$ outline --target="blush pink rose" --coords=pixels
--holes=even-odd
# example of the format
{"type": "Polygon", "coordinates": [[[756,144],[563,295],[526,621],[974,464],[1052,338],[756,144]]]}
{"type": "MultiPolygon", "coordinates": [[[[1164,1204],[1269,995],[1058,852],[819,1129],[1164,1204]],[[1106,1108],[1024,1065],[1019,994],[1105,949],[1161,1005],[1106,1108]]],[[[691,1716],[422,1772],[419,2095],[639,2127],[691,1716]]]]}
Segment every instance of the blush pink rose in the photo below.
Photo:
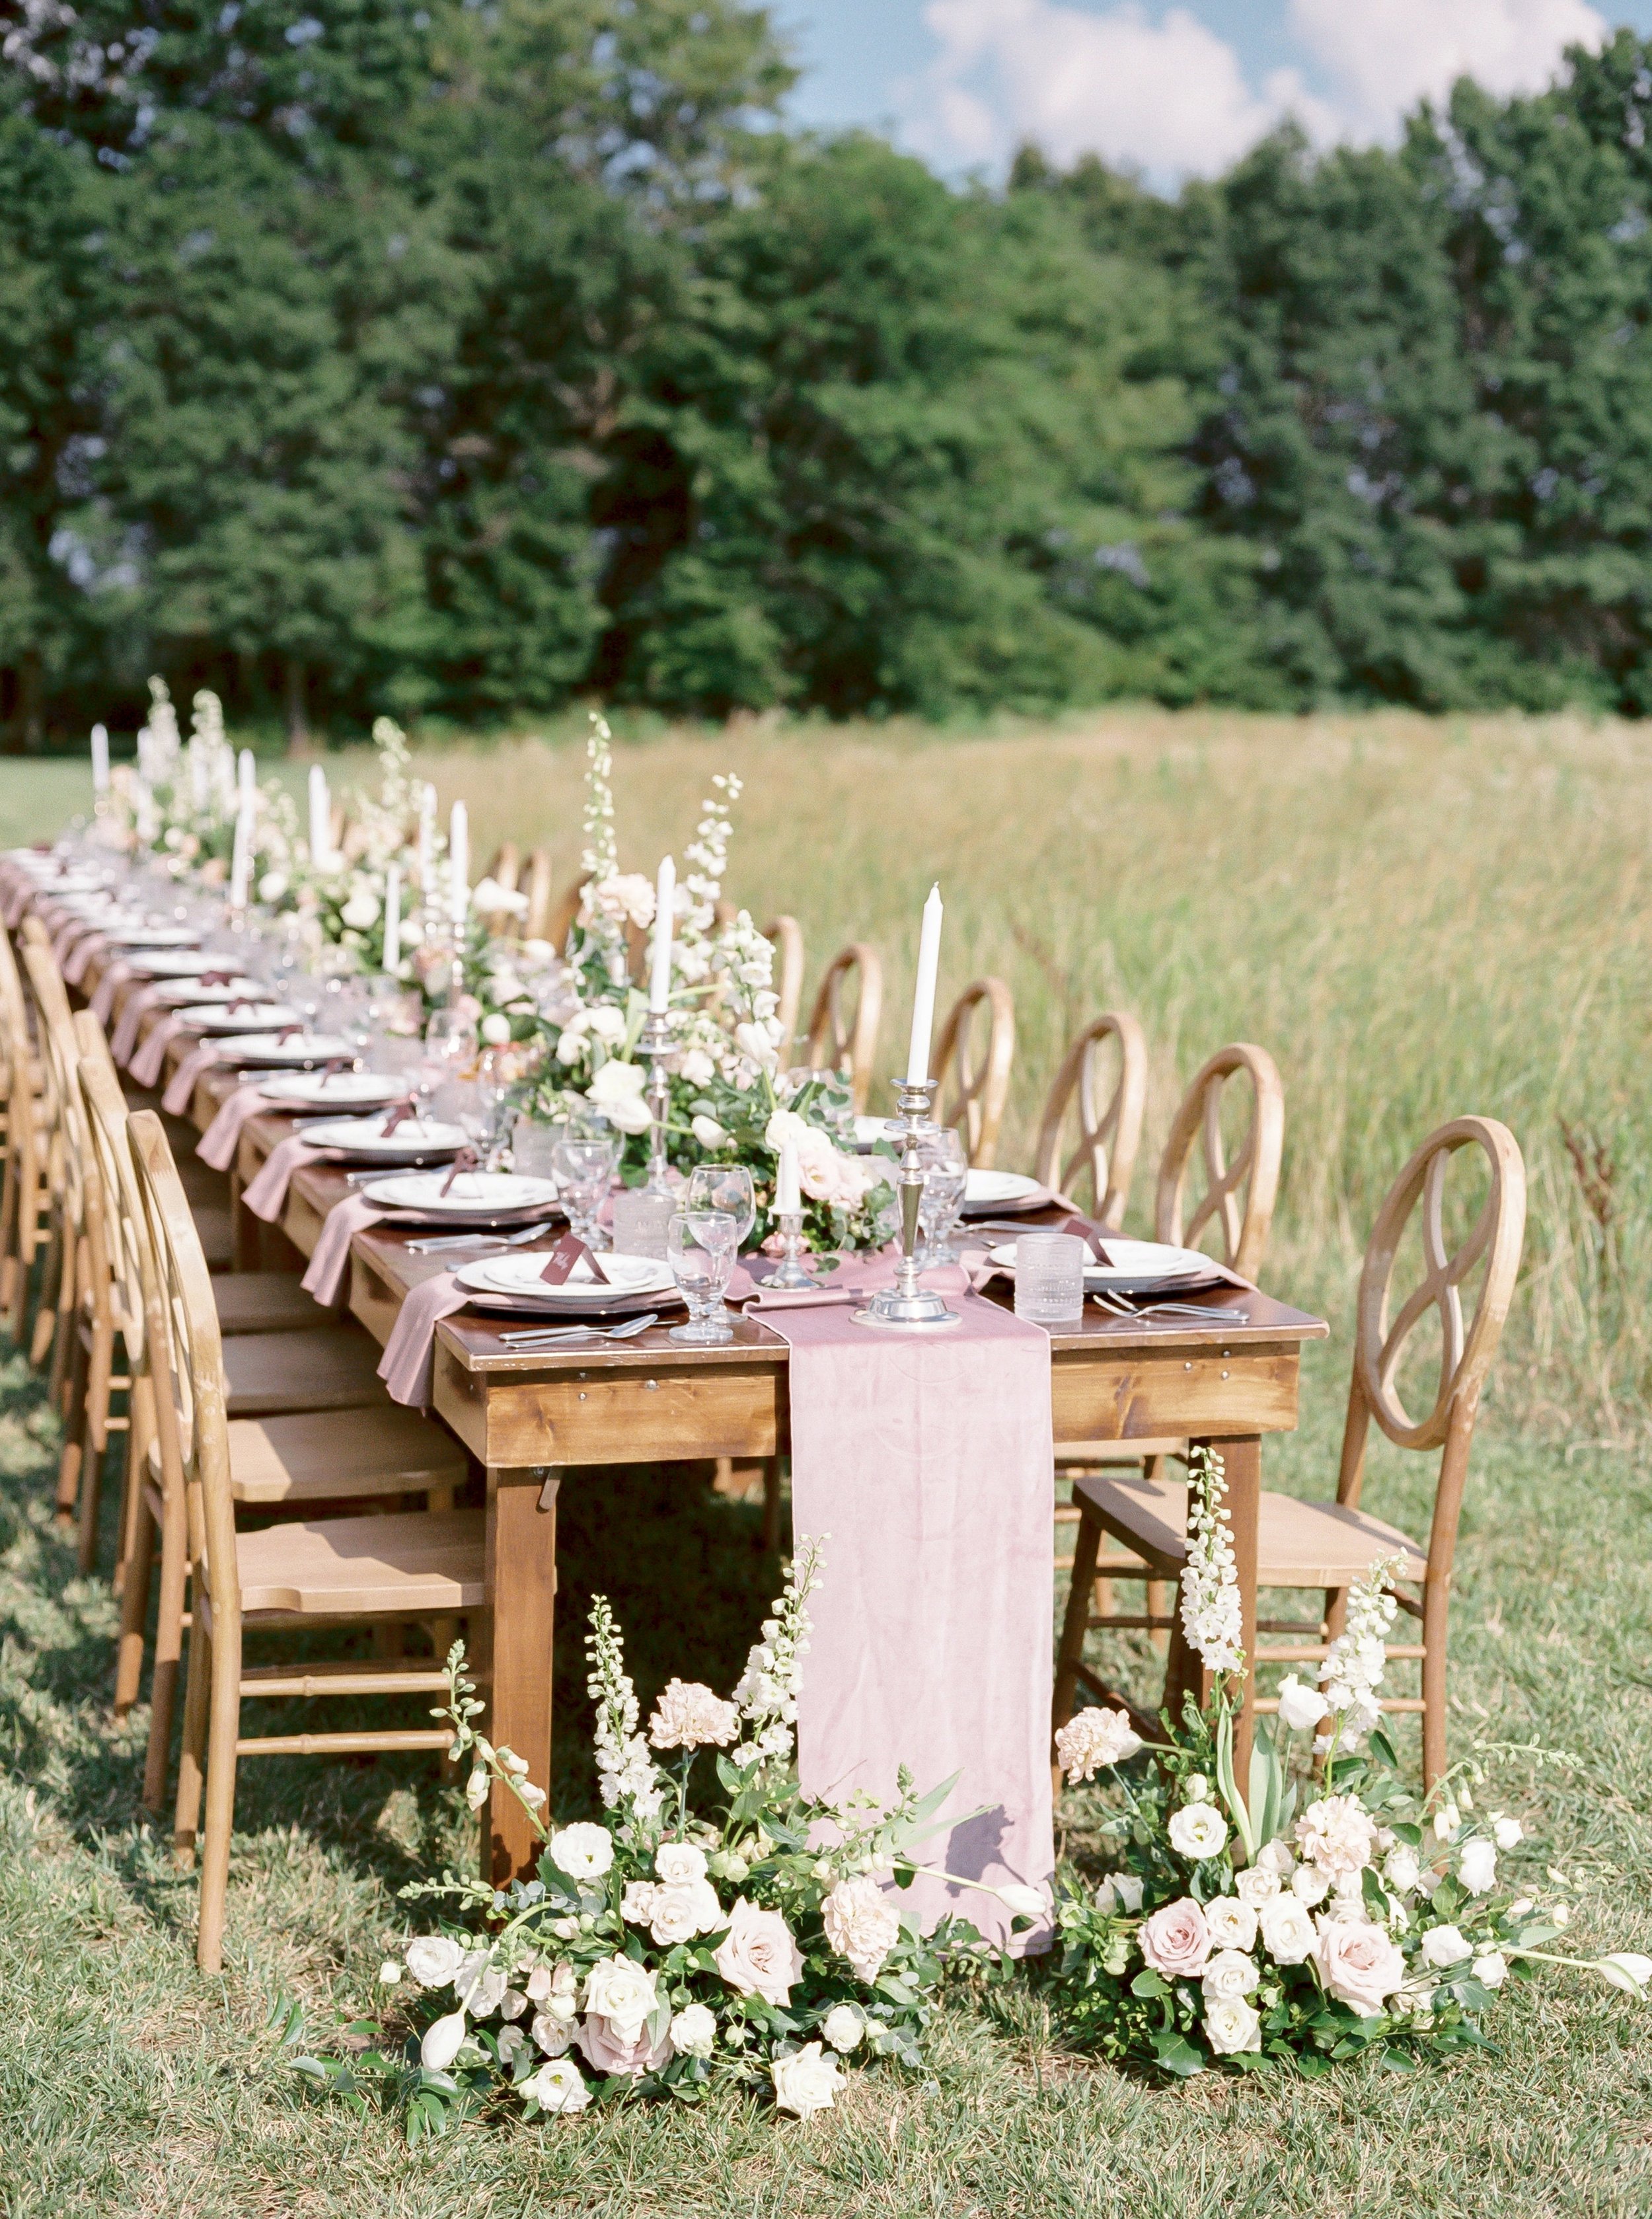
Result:
{"type": "Polygon", "coordinates": [[[637,2077],[666,2062],[672,2053],[669,2033],[663,2034],[657,2042],[651,2042],[646,2024],[632,2037],[615,2030],[611,2022],[596,2014],[586,2014],[574,2036],[574,2042],[593,2070],[604,2073],[637,2077]]]}
{"type": "Polygon", "coordinates": [[[1405,1962],[1400,1950],[1383,1930],[1366,1920],[1322,1921],[1314,1957],[1325,1988],[1363,2017],[1375,2017],[1383,2010],[1385,1999],[1400,1987],[1405,1976],[1405,1962]]]}
{"type": "Polygon", "coordinates": [[[1147,1965],[1167,1979],[1196,1978],[1202,1974],[1214,1947],[1208,1922],[1201,1906],[1189,1897],[1159,1907],[1140,1928],[1138,1938],[1147,1965]]]}
{"type": "Polygon", "coordinates": [[[757,1995],[772,2005],[782,2006],[789,2002],[791,1987],[803,1978],[804,1964],[793,1937],[779,1913],[754,1905],[741,1897],[728,1917],[728,1932],[713,1955],[717,1970],[728,1986],[742,1993],[757,1995]]]}

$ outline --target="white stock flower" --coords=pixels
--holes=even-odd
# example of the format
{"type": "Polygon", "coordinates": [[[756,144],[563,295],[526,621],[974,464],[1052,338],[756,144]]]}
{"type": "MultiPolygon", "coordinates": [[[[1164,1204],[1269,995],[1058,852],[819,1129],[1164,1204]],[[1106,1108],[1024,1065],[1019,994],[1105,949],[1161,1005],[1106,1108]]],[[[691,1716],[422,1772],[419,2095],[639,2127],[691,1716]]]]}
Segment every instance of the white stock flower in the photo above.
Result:
{"type": "Polygon", "coordinates": [[[692,2002],[674,2016],[670,2024],[670,2039],[673,2049],[678,2054],[705,2058],[710,2057],[716,2044],[717,2029],[715,2015],[705,2005],[692,2002]]]}
{"type": "Polygon", "coordinates": [[[1236,1895],[1222,1895],[1206,1902],[1204,1908],[1213,1944],[1219,1950],[1248,1951],[1254,1946],[1258,1929],[1258,1910],[1236,1895]]]}
{"type": "Polygon", "coordinates": [[[1212,1672],[1238,1671],[1244,1661],[1241,1605],[1231,1535],[1221,1501],[1226,1489],[1220,1458],[1202,1448],[1195,1449],[1189,1468],[1186,1556],[1180,1582],[1180,1615],[1186,1640],[1212,1672]]]}
{"type": "MultiPolygon", "coordinates": [[[[717,1697],[709,1687],[674,1678],[659,1697],[648,1729],[649,1743],[657,1750],[692,1749],[708,1745],[726,1747],[736,1739],[740,1726],[737,1706],[717,1697]]],[[[705,1877],[703,1862],[699,1877],[705,1877]]]]}
{"type": "Polygon", "coordinates": [[[599,1880],[611,1869],[614,1858],[613,1843],[606,1828],[593,1822],[579,1822],[552,1831],[548,1846],[553,1862],[572,1880],[599,1880]]]}
{"type": "Polygon", "coordinates": [[[846,2054],[856,2048],[865,2037],[865,2023],[860,2013],[850,2005],[840,2004],[833,2008],[822,2023],[822,2032],[828,2045],[837,2052],[846,2054]]]}
{"type": "Polygon", "coordinates": [[[1432,1967],[1443,1969],[1465,1961],[1474,1955],[1472,1946],[1454,1924],[1443,1924],[1430,1929],[1422,1936],[1419,1952],[1422,1961],[1432,1967]]]}
{"type": "Polygon", "coordinates": [[[1260,1977],[1258,1968],[1251,1956],[1238,1948],[1221,1949],[1208,1961],[1202,1973],[1202,1991],[1207,2001],[1246,1996],[1254,1991],[1260,1977]]]}
{"type": "Polygon", "coordinates": [[[1314,1953],[1316,1939],[1315,1929],[1307,1907],[1293,1893],[1283,1893],[1264,1904],[1258,1915],[1262,1942],[1272,1960],[1280,1964],[1300,1964],[1314,1953]]]}
{"type": "Polygon", "coordinates": [[[565,2057],[548,2061],[520,2085],[519,2092],[535,2100],[545,2112],[552,2114],[574,2113],[585,2108],[591,2100],[589,2087],[573,2060],[565,2057]]]}
{"type": "Polygon", "coordinates": [[[1298,1849],[1304,1859],[1330,1874],[1357,1872],[1371,1861],[1376,1831],[1369,1815],[1354,1796],[1331,1796],[1320,1799],[1309,1806],[1295,1823],[1298,1849]]]}
{"type": "Polygon", "coordinates": [[[445,2072],[454,2060],[467,2037],[467,2024],[465,2011],[463,2008],[439,2018],[426,2029],[420,2044],[420,2063],[426,2070],[445,2072]]]}
{"type": "Polygon", "coordinates": [[[1098,1768],[1115,1766],[1136,1753],[1143,1746],[1124,1711],[1090,1706],[1077,1712],[1056,1734],[1054,1744],[1058,1763],[1074,1784],[1093,1779],[1098,1768]]]}
{"type": "Polygon", "coordinates": [[[460,1968],[467,1953],[461,1943],[447,1936],[420,1936],[409,1943],[404,1952],[407,1969],[420,1986],[428,1988],[448,1985],[460,1968]]]}
{"type": "Polygon", "coordinates": [[[821,1910],[826,1939],[833,1950],[850,1963],[859,1977],[867,1984],[875,1980],[886,1957],[899,1939],[899,1914],[870,1874],[838,1881],[825,1899],[821,1910]]]}
{"type": "Polygon", "coordinates": [[[1261,2049],[1261,2023],[1258,2013],[1239,1996],[1218,1998],[1207,2003],[1203,2022],[1204,2035],[1213,2053],[1219,2055],[1235,2054],[1261,2049]]]}
{"type": "Polygon", "coordinates": [[[1432,1819],[1432,1825],[1436,1840],[1442,1844],[1451,1841],[1461,1828],[1461,1814],[1455,1805],[1448,1803],[1441,1806],[1432,1819]]]}
{"type": "Polygon", "coordinates": [[[1233,1886],[1240,1900],[1254,1908],[1258,1908],[1281,1893],[1282,1879],[1277,1870],[1259,1862],[1256,1865],[1245,1868],[1236,1876],[1233,1886]]]}
{"type": "Polygon", "coordinates": [[[1316,1729],[1331,1707],[1320,1690],[1304,1683],[1296,1674],[1291,1674],[1282,1681],[1278,1692],[1278,1712],[1289,1729],[1298,1731],[1316,1729]]]}
{"type": "Polygon", "coordinates": [[[1104,1916],[1133,1915],[1140,1911],[1145,1891],[1145,1882],[1140,1875],[1126,1872],[1118,1872],[1108,1876],[1101,1884],[1096,1893],[1096,1907],[1104,1916]]]}
{"type": "Polygon", "coordinates": [[[1167,1830],[1171,1844],[1182,1856],[1201,1862],[1218,1855],[1227,1839],[1228,1827],[1215,1806],[1203,1802],[1186,1805],[1171,1815],[1167,1830]]]}
{"type": "Polygon", "coordinates": [[[643,873],[632,873],[606,876],[585,889],[585,904],[590,911],[615,923],[645,929],[653,922],[655,903],[655,884],[643,873]]]}
{"type": "Polygon", "coordinates": [[[820,2042],[809,2044],[792,2055],[775,2060],[770,2067],[777,2107],[803,2118],[831,2106],[843,2084],[836,2056],[826,2054],[820,2042]]]}
{"type": "Polygon", "coordinates": [[[1474,1959],[1471,1967],[1472,1973],[1487,1988],[1494,1989],[1500,1986],[1506,1977],[1507,1961],[1501,1951],[1493,1949],[1474,1959]]]}
{"type": "Polygon", "coordinates": [[[710,1054],[701,1047],[690,1047],[682,1055],[680,1066],[680,1075],[687,1085],[693,1086],[708,1085],[715,1076],[716,1066],[710,1054]]]}
{"type": "Polygon", "coordinates": [[[1486,1894],[1495,1884],[1496,1851],[1494,1843],[1476,1837],[1464,1844],[1458,1857],[1458,1874],[1463,1885],[1472,1896],[1486,1894]]]}

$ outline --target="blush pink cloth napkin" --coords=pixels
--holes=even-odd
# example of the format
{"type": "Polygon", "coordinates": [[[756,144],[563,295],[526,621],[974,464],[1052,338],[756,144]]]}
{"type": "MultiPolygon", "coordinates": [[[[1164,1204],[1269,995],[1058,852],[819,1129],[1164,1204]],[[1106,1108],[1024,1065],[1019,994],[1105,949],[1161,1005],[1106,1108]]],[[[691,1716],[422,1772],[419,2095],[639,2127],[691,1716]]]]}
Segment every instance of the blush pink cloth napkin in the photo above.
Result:
{"type": "MultiPolygon", "coordinates": [[[[1048,1742],[1052,1676],[1053,1472],[1048,1334],[980,1297],[947,1287],[965,1276],[957,1269],[925,1277],[962,1312],[962,1324],[937,1333],[886,1332],[856,1326],[847,1313],[847,1286],[835,1301],[764,1301],[763,1321],[787,1341],[794,1532],[824,1538],[823,1588],[810,1605],[814,1630],[798,1718],[800,1775],[806,1793],[839,1800],[858,1789],[892,1801],[898,1765],[907,1764],[922,1792],[960,1772],[949,1807],[961,1812],[988,1806],[922,1846],[922,1862],[995,1886],[1016,1882],[1043,1889],[1054,1869],[1048,1742]]],[[[921,1877],[900,1899],[925,1929],[956,1912],[992,1939],[1009,1942],[1013,1913],[992,1895],[921,1877]]],[[[868,1284],[893,1268],[879,1258],[841,1267],[868,1284]]],[[[1015,1940],[1015,1949],[1045,1946],[1047,1929],[1015,1940]]]]}
{"type": "Polygon", "coordinates": [[[179,1015],[169,1013],[155,1024],[131,1055],[127,1066],[133,1078],[141,1086],[152,1087],[162,1076],[166,1052],[172,1041],[190,1029],[179,1015]]]}
{"type": "Polygon", "coordinates": [[[95,928],[88,929],[62,963],[62,973],[66,984],[78,986],[82,983],[94,955],[108,945],[103,934],[95,928]]]}
{"type": "MultiPolygon", "coordinates": [[[[227,1096],[197,1146],[196,1153],[214,1170],[227,1171],[235,1159],[242,1128],[252,1116],[269,1108],[258,1084],[239,1085],[227,1096]]],[[[171,1109],[170,1094],[163,1098],[163,1107],[171,1109]]]]}
{"type": "Polygon", "coordinates": [[[471,1298],[451,1271],[440,1271],[414,1287],[405,1297],[383,1351],[377,1371],[393,1401],[422,1408],[429,1407],[433,1389],[433,1352],[436,1324],[463,1308],[471,1298]]]}
{"type": "Polygon", "coordinates": [[[352,1239],[356,1232],[379,1222],[385,1213],[366,1201],[361,1193],[352,1191],[335,1204],[328,1213],[301,1284],[321,1303],[330,1307],[339,1301],[347,1281],[352,1239]]]}
{"type": "Polygon", "coordinates": [[[169,1115],[182,1116],[188,1111],[193,1098],[196,1083],[204,1071],[216,1064],[219,1059],[219,1048],[211,1040],[205,1040],[183,1059],[163,1095],[161,1106],[169,1115]]]}
{"type": "Polygon", "coordinates": [[[125,959],[118,959],[102,972],[91,999],[90,1007],[101,1022],[107,1026],[113,1010],[115,996],[120,987],[139,974],[134,964],[125,959]]]}
{"type": "Polygon", "coordinates": [[[111,1053],[117,1063],[127,1066],[138,1045],[140,1022],[144,1015],[159,1006],[158,985],[152,980],[127,995],[110,1043],[111,1053]]]}
{"type": "Polygon", "coordinates": [[[278,1143],[242,1195],[243,1203],[264,1221],[276,1223],[282,1215],[293,1172],[307,1164],[331,1160],[328,1152],[310,1145],[300,1134],[294,1134],[278,1143]]]}

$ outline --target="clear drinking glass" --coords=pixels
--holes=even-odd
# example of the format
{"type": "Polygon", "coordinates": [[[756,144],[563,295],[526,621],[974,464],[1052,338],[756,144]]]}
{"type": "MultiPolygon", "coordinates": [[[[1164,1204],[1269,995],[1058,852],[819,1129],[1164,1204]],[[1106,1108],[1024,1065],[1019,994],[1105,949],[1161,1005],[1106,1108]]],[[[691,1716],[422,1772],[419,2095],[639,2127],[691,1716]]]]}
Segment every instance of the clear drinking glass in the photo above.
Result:
{"type": "Polygon", "coordinates": [[[1015,1245],[1015,1314],[1045,1327],[1074,1324],[1082,1320],[1084,1302],[1084,1266],[1088,1252],[1084,1241],[1073,1235],[1045,1231],[1030,1231],[1018,1234],[1015,1245]]]}
{"type": "Polygon", "coordinates": [[[643,1188],[623,1190],[615,1196],[612,1215],[613,1247],[617,1252],[666,1260],[668,1228],[676,1210],[675,1197],[643,1188]]]}
{"type": "Polygon", "coordinates": [[[949,1242],[966,1190],[968,1163],[960,1133],[953,1128],[937,1128],[923,1135],[918,1146],[924,1181],[919,1199],[920,1268],[958,1263],[959,1256],[949,1242]]]}
{"type": "Polygon", "coordinates": [[[755,1198],[750,1171],[743,1165],[701,1165],[692,1171],[684,1197],[685,1207],[691,1211],[714,1210],[730,1215],[737,1221],[736,1250],[747,1240],[755,1221],[755,1198]]]}
{"type": "Polygon", "coordinates": [[[677,1341],[702,1346],[725,1344],[733,1339],[733,1329],[722,1298],[732,1271],[738,1243],[737,1221],[730,1214],[716,1210],[688,1209],[674,1214],[667,1228],[667,1254],[674,1277],[691,1313],[689,1323],[670,1328],[670,1337],[677,1341]]]}
{"type": "Polygon", "coordinates": [[[621,1144],[618,1134],[607,1138],[574,1136],[565,1128],[560,1134],[551,1153],[552,1171],[574,1234],[593,1251],[609,1247],[609,1234],[597,1221],[619,1160],[621,1144]]]}
{"type": "Polygon", "coordinates": [[[536,1121],[519,1112],[512,1128],[512,1144],[513,1168],[519,1175],[539,1178],[555,1178],[553,1158],[556,1147],[564,1128],[536,1121]]]}

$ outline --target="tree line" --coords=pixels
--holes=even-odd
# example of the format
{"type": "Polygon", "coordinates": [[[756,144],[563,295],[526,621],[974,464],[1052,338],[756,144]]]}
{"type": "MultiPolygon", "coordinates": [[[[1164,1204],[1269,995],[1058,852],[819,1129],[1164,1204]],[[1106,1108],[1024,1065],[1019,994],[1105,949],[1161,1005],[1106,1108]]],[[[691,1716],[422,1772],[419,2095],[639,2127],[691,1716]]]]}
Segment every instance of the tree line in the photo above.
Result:
{"type": "Polygon", "coordinates": [[[1389,700],[1432,709],[1578,701],[1636,714],[1652,701],[1652,47],[1624,31],[1543,96],[1497,102],[1470,82],[1411,117],[1397,149],[1315,152],[1286,127],[1220,178],[1164,200],[1093,159],[1063,172],[1027,151],[1003,187],[949,184],[873,137],[812,138],[777,121],[792,72],[765,9],[719,0],[0,0],[0,725],[14,747],[137,717],[147,671],[219,692],[234,716],[349,728],[378,714],[484,720],[588,694],[711,717],[778,705],[838,715],[1052,708],[1123,695],[1282,708],[1389,700]]]}

